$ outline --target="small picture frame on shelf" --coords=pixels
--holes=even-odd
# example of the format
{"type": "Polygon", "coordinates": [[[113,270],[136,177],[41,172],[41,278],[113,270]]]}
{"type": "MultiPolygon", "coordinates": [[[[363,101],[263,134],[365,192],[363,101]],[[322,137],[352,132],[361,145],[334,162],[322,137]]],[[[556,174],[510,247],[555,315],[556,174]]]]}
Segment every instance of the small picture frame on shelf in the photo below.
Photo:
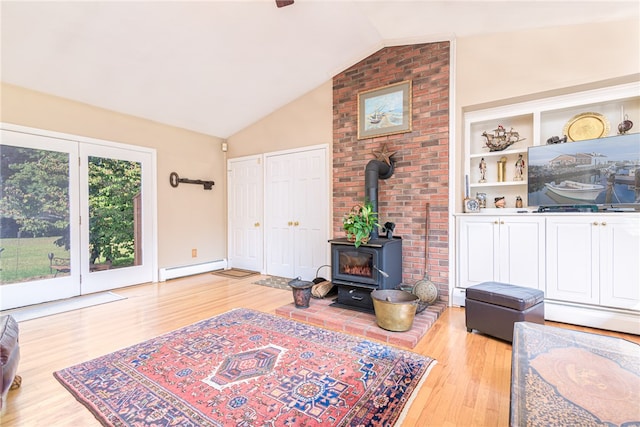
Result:
{"type": "Polygon", "coordinates": [[[480,204],[478,200],[474,198],[465,198],[464,201],[463,208],[465,213],[476,213],[480,211],[480,204]]]}

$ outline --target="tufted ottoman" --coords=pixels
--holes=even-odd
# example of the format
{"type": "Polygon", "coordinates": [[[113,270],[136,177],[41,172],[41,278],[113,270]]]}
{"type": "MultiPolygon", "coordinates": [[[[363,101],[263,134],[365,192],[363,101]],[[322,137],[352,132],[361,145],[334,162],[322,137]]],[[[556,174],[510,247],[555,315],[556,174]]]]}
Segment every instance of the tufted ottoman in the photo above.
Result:
{"type": "Polygon", "coordinates": [[[6,396],[9,390],[19,387],[22,379],[16,375],[20,354],[18,339],[19,329],[18,324],[12,316],[8,315],[0,316],[0,365],[2,369],[1,397],[0,402],[0,410],[4,409],[6,396]]]}
{"type": "Polygon", "coordinates": [[[540,324],[544,324],[544,293],[536,289],[495,282],[486,282],[466,288],[465,307],[466,328],[468,332],[474,330],[511,342],[513,341],[514,322],[526,321],[540,324]]]}

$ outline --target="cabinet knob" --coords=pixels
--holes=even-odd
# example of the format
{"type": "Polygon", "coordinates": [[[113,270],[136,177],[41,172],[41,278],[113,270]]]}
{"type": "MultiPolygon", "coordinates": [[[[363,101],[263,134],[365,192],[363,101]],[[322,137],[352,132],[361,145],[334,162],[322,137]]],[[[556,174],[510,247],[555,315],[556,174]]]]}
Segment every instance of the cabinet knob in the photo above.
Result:
{"type": "Polygon", "coordinates": [[[594,221],[593,224],[594,226],[598,226],[599,225],[597,221],[594,221]]]}
{"type": "Polygon", "coordinates": [[[499,224],[498,220],[496,220],[495,219],[494,224],[498,225],[496,224],[499,224]]]}
{"type": "Polygon", "coordinates": [[[293,224],[292,220],[291,222],[290,220],[288,223],[288,226],[292,226],[293,224]]]}
{"type": "Polygon", "coordinates": [[[607,223],[603,221],[601,224],[602,226],[606,226],[607,224],[607,223]]]}
{"type": "Polygon", "coordinates": [[[504,221],[500,221],[500,224],[505,224],[505,222],[504,221]]]}
{"type": "Polygon", "coordinates": [[[254,227],[259,227],[260,225],[259,221],[258,223],[257,221],[254,225],[254,227]]]}
{"type": "Polygon", "coordinates": [[[293,225],[297,227],[298,225],[299,227],[299,222],[297,221],[295,221],[293,225]]]}

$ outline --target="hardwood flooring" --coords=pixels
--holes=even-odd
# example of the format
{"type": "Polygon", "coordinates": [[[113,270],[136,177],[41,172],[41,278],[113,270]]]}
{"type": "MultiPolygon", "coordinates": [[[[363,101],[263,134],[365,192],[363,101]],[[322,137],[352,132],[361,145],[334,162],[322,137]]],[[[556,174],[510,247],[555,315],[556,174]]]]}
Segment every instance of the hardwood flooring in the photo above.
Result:
{"type": "MultiPolygon", "coordinates": [[[[128,299],[20,323],[21,359],[18,372],[23,378],[22,388],[9,393],[5,410],[0,419],[2,427],[23,426],[99,426],[92,414],[58,383],[51,374],[55,371],[85,361],[238,307],[245,307],[275,314],[275,309],[292,301],[292,292],[251,284],[262,277],[254,276],[243,279],[233,279],[206,274],[155,284],[148,284],[115,290],[128,299]]],[[[448,308],[412,351],[434,357],[438,362],[413,401],[403,426],[508,426],[511,358],[511,344],[476,333],[467,334],[464,322],[464,309],[448,308]]],[[[622,337],[640,343],[640,337],[546,322],[552,325],[622,337]]]]}

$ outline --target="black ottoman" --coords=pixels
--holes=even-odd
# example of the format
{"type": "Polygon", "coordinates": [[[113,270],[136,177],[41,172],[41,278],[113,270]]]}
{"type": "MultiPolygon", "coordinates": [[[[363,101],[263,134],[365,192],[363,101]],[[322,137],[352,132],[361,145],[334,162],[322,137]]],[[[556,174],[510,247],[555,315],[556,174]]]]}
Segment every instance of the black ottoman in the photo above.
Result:
{"type": "Polygon", "coordinates": [[[511,342],[513,338],[514,323],[522,321],[544,324],[544,293],[536,289],[495,282],[486,282],[466,288],[465,307],[466,328],[468,332],[474,330],[511,342]]]}

